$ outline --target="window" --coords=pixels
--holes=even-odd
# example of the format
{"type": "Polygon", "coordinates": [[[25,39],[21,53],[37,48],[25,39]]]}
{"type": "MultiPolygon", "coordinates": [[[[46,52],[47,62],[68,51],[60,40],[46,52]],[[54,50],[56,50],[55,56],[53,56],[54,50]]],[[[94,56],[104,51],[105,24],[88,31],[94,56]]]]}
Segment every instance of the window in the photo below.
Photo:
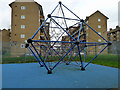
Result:
{"type": "Polygon", "coordinates": [[[98,22],[102,21],[100,20],[102,19],[98,19],[98,22]]]}
{"type": "Polygon", "coordinates": [[[21,15],[21,19],[25,19],[25,15],[21,15]]]}
{"type": "Polygon", "coordinates": [[[101,46],[97,47],[100,49],[101,49],[101,46]]]}
{"type": "Polygon", "coordinates": [[[98,28],[101,28],[101,25],[98,25],[98,28]]]}
{"type": "Polygon", "coordinates": [[[24,29],[25,27],[25,25],[21,25],[21,29],[24,29]]]}
{"type": "Polygon", "coordinates": [[[27,8],[25,6],[21,6],[21,10],[25,10],[27,8]]]}
{"type": "Polygon", "coordinates": [[[98,39],[99,42],[101,42],[101,39],[98,39]]]}
{"type": "Polygon", "coordinates": [[[117,31],[117,35],[119,32],[120,31],[117,31]]]}
{"type": "Polygon", "coordinates": [[[46,24],[47,27],[49,24],[46,24]]]}
{"type": "Polygon", "coordinates": [[[25,43],[27,43],[27,40],[25,40],[25,43]]]}
{"type": "Polygon", "coordinates": [[[112,36],[112,33],[111,34],[112,36]]]}
{"type": "Polygon", "coordinates": [[[101,35],[101,32],[99,32],[97,33],[101,35]]]}
{"type": "Polygon", "coordinates": [[[43,28],[41,28],[40,31],[42,34],[44,32],[43,28]]]}
{"type": "Polygon", "coordinates": [[[87,41],[88,43],[88,40],[87,41]]]}
{"type": "Polygon", "coordinates": [[[119,37],[119,35],[116,36],[119,37]]]}
{"type": "Polygon", "coordinates": [[[88,36],[88,33],[85,35],[88,36]]]}
{"type": "Polygon", "coordinates": [[[87,29],[88,31],[88,26],[87,29]]]}
{"type": "Polygon", "coordinates": [[[21,48],[25,48],[25,44],[21,44],[21,48]]]}
{"type": "Polygon", "coordinates": [[[23,34],[21,34],[21,38],[25,38],[25,35],[23,34]]]}
{"type": "Polygon", "coordinates": [[[44,36],[40,36],[39,39],[41,40],[45,40],[45,37],[44,36]]]}

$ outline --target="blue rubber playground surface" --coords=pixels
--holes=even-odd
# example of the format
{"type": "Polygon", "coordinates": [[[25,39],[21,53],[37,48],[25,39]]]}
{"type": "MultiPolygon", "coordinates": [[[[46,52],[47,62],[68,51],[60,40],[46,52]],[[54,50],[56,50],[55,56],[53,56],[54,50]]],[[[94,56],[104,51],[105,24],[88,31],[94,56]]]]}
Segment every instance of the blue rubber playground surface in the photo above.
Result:
{"type": "Polygon", "coordinates": [[[2,67],[2,88],[118,88],[118,69],[116,68],[108,67],[94,64],[90,64],[86,69],[85,71],[81,71],[80,68],[80,67],[74,65],[74,62],[69,65],[65,65],[65,63],[59,65],[54,69],[52,74],[47,74],[47,72],[45,68],[44,67],[40,67],[38,63],[34,63],[16,64],[3,64],[2,67]]]}

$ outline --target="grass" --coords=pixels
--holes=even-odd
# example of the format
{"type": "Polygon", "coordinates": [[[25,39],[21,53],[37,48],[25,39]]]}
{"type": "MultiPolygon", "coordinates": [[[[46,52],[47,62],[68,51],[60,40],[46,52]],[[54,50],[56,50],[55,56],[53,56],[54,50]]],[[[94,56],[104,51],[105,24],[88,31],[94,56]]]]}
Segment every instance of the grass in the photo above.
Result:
{"type": "MultiPolygon", "coordinates": [[[[120,68],[119,66],[120,66],[119,62],[120,60],[119,61],[120,55],[99,55],[96,59],[91,62],[91,63],[96,64],[107,66],[118,68],[120,68]]],[[[15,63],[30,63],[37,62],[33,56],[29,56],[25,57],[3,57],[2,60],[2,64],[15,63]]],[[[49,61],[56,61],[60,60],[58,56],[54,56],[52,57],[48,57],[49,59],[49,61]]],[[[88,62],[94,58],[96,56],[94,55],[87,55],[86,58],[86,62],[88,62]]],[[[76,61],[80,61],[79,58],[80,57],[77,57],[73,60],[76,61]]],[[[64,59],[64,60],[68,60],[68,59],[67,55],[64,59]]],[[[82,55],[82,61],[84,57],[82,55]]],[[[72,55],[71,59],[73,57],[72,55]]]]}
{"type": "Polygon", "coordinates": [[[3,57],[2,60],[2,64],[15,63],[30,63],[37,62],[33,56],[29,56],[25,57],[3,57]]]}

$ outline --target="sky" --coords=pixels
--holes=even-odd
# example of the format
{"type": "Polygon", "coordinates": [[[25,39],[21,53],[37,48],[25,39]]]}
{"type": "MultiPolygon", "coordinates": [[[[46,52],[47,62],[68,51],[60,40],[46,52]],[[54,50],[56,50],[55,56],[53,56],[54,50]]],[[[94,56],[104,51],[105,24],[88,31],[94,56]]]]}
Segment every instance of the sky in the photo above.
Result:
{"type": "MultiPolygon", "coordinates": [[[[98,10],[103,13],[103,14],[109,18],[108,21],[108,27],[107,27],[109,31],[109,28],[115,28],[118,24],[118,4],[119,0],[61,0],[64,5],[65,5],[76,14],[82,19],[84,19],[87,17],[85,16],[89,16],[93,13],[98,10]]],[[[3,28],[9,29],[11,26],[11,8],[9,6],[10,3],[16,0],[0,0],[0,29],[5,29],[3,28]]],[[[33,0],[39,3],[41,5],[42,5],[45,18],[52,10],[53,10],[60,0],[33,0]]]]}

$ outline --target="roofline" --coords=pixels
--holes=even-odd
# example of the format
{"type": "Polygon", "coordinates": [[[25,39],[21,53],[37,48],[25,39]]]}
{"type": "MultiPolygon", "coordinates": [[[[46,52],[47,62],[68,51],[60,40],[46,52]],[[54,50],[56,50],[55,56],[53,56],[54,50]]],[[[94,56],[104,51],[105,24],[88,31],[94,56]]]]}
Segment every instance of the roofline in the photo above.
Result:
{"type": "Polygon", "coordinates": [[[111,30],[107,32],[108,34],[113,32],[120,31],[120,27],[119,26],[117,27],[116,25],[116,28],[111,30]]]}
{"type": "MultiPolygon", "coordinates": [[[[33,2],[35,3],[39,6],[42,7],[40,4],[35,1],[33,2]]],[[[16,2],[16,1],[13,2],[9,4],[10,8],[12,4],[16,2]]]]}
{"type": "Polygon", "coordinates": [[[97,12],[101,13],[102,15],[108,19],[110,19],[98,10],[97,11],[90,15],[91,16],[86,16],[86,20],[90,19],[88,18],[90,17],[96,13],[97,12]]]}

